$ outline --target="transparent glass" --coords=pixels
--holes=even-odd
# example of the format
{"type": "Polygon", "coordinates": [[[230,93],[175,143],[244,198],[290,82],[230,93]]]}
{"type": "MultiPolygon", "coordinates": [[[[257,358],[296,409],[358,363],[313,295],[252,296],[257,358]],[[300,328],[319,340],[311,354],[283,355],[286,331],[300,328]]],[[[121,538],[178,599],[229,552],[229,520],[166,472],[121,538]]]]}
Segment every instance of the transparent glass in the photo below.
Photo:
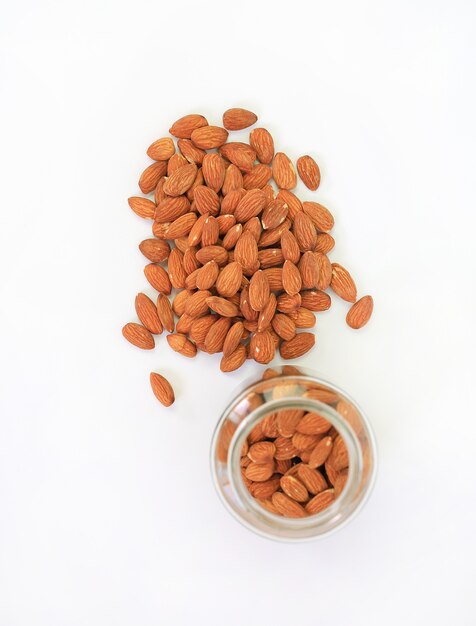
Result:
{"type": "Polygon", "coordinates": [[[324,536],[341,527],[356,515],[369,496],[376,475],[376,448],[374,436],[368,421],[361,409],[346,393],[334,385],[318,378],[307,370],[285,366],[266,371],[264,379],[244,384],[222,414],[214,433],[211,448],[211,470],[216,489],[225,506],[234,517],[249,529],[268,538],[286,541],[303,541],[324,536]],[[300,408],[306,411],[319,413],[331,423],[343,438],[346,445],[349,459],[348,477],[343,491],[330,506],[319,513],[303,518],[289,518],[276,515],[263,508],[251,495],[242,480],[240,462],[242,447],[251,430],[266,416],[278,410],[300,408]]]}

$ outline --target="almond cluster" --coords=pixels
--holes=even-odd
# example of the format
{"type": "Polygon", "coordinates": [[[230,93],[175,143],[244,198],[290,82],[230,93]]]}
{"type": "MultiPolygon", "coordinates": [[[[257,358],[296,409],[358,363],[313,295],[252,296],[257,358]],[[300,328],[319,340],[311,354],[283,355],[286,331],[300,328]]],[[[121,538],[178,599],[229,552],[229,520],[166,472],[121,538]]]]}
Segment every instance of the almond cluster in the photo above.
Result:
{"type": "MultiPolygon", "coordinates": [[[[148,282],[159,294],[156,303],[143,293],[136,297],[136,312],[141,324],[133,322],[124,325],[123,334],[128,341],[143,349],[152,349],[155,345],[154,335],[168,331],[167,341],[172,349],[187,357],[194,357],[199,349],[209,353],[223,353],[220,365],[223,372],[237,370],[248,357],[261,364],[270,363],[278,349],[282,359],[295,359],[309,351],[315,343],[314,333],[301,331],[315,326],[315,313],[329,309],[331,302],[327,289],[353,304],[346,318],[351,328],[360,328],[369,320],[373,306],[372,298],[367,295],[358,301],[355,283],[347,270],[327,257],[334,246],[334,239],[329,233],[335,223],[330,211],[321,204],[310,200],[302,201],[291,191],[297,186],[297,174],[310,190],[316,190],[320,183],[320,170],[313,158],[307,155],[300,157],[295,166],[285,153],[275,151],[273,138],[265,128],[254,128],[249,135],[249,143],[229,141],[229,131],[242,130],[256,123],[258,117],[250,111],[234,108],[223,113],[223,126],[213,126],[200,114],[191,114],[177,120],[170,129],[171,137],[158,138],[146,152],[153,161],[140,176],[139,186],[143,195],[129,198],[129,206],[140,217],[152,220],[153,237],[140,242],[140,251],[151,262],[143,269],[148,282]]],[[[174,400],[172,387],[160,374],[151,374],[151,386],[157,398],[168,407],[174,400]]]]}

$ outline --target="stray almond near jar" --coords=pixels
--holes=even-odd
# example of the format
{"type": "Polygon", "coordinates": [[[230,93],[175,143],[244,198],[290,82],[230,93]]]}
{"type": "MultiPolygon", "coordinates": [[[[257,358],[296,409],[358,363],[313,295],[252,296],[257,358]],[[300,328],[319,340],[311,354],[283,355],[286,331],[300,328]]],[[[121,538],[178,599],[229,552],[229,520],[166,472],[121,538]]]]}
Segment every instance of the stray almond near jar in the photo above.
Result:
{"type": "MultiPolygon", "coordinates": [[[[224,372],[235,371],[250,359],[260,364],[269,363],[278,351],[282,359],[298,359],[312,349],[315,343],[314,333],[302,331],[314,326],[319,315],[330,308],[332,301],[327,289],[351,304],[345,321],[356,330],[368,323],[374,307],[371,296],[358,297],[356,284],[350,272],[342,265],[329,259],[335,243],[329,232],[334,227],[334,216],[320,201],[296,191],[298,177],[311,192],[321,188],[321,172],[318,164],[310,154],[294,158],[289,151],[280,151],[275,137],[264,127],[255,127],[259,117],[252,111],[241,107],[232,107],[223,112],[221,123],[214,124],[200,113],[186,114],[171,123],[169,136],[152,137],[146,152],[150,160],[139,177],[139,188],[143,195],[132,195],[127,202],[137,217],[150,221],[152,234],[144,236],[138,248],[149,262],[144,269],[145,277],[155,294],[138,294],[135,310],[141,324],[133,320],[124,326],[123,335],[131,343],[143,349],[153,349],[156,343],[153,336],[168,331],[167,342],[158,336],[157,345],[161,351],[167,343],[177,353],[190,358],[200,352],[223,352],[219,368],[224,372]],[[232,135],[236,131],[242,131],[238,138],[232,135]]],[[[298,503],[288,504],[289,495],[284,492],[277,496],[275,508],[297,515],[306,515],[306,509],[298,503]]],[[[289,454],[281,441],[277,456],[289,454]]],[[[320,506],[320,502],[310,505],[312,509],[320,506]]]]}

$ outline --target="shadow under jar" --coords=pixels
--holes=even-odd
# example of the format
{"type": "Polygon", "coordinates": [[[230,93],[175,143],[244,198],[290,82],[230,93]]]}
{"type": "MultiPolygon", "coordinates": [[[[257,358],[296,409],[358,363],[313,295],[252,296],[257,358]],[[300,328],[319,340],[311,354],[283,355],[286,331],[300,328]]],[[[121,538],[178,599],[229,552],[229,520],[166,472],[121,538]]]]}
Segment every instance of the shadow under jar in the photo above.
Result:
{"type": "Polygon", "coordinates": [[[376,450],[374,437],[364,413],[344,391],[300,368],[285,366],[266,370],[261,380],[244,385],[224,411],[214,432],[211,448],[211,466],[214,483],[225,506],[235,518],[251,530],[268,538],[286,541],[304,541],[326,535],[344,525],[361,509],[371,490],[376,473],[376,450]],[[325,480],[323,487],[313,490],[311,485],[308,493],[292,479],[281,480],[283,476],[296,477],[300,484],[305,476],[301,476],[302,464],[315,472],[317,466],[309,461],[311,453],[324,437],[331,446],[340,447],[317,470],[320,480],[325,480]],[[275,425],[277,416],[294,414],[298,416],[317,416],[324,427],[317,425],[317,432],[305,425],[312,422],[312,417],[306,417],[306,421],[291,425],[283,438],[275,425]],[[258,481],[272,480],[274,494],[263,498],[258,497],[262,489],[246,477],[254,471],[246,469],[252,464],[256,470],[264,469],[265,473],[258,481]],[[264,468],[257,467],[253,460],[253,443],[269,442],[256,451],[275,450],[289,441],[290,452],[276,453],[274,458],[258,459],[264,468]],[[293,484],[304,491],[304,495],[292,493],[293,484]],[[294,440],[300,447],[294,450],[292,442],[294,435],[303,437],[294,440]],[[289,505],[288,491],[298,506],[289,505]],[[339,458],[337,471],[330,463],[339,458]],[[272,464],[267,474],[265,464],[272,464]],[[275,456],[288,458],[277,461],[275,456]],[[277,508],[283,500],[285,506],[277,508]]]}

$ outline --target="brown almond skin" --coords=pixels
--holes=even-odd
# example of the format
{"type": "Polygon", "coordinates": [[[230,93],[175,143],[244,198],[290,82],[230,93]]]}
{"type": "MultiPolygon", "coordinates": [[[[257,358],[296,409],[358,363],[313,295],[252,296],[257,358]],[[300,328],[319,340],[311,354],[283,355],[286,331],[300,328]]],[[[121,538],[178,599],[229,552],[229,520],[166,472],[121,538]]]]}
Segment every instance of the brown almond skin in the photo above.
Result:
{"type": "Polygon", "coordinates": [[[251,308],[256,311],[261,311],[269,300],[270,292],[269,284],[266,275],[262,270],[259,270],[254,273],[250,281],[249,290],[249,299],[251,308]]]}
{"type": "Polygon", "coordinates": [[[247,355],[245,346],[240,344],[231,354],[222,357],[220,364],[220,368],[222,372],[229,372],[234,371],[241,367],[246,360],[247,359],[247,355]]]}
{"type": "Polygon", "coordinates": [[[153,371],[150,375],[150,382],[153,392],[156,397],[164,406],[168,407],[172,405],[175,401],[175,397],[173,389],[169,381],[165,377],[153,371]]]}
{"type": "Polygon", "coordinates": [[[231,325],[231,321],[230,318],[224,317],[219,317],[210,328],[206,336],[204,343],[204,347],[207,352],[211,354],[221,351],[223,347],[226,337],[231,325]]]}
{"type": "Polygon", "coordinates": [[[313,158],[308,155],[304,155],[297,160],[297,169],[301,179],[308,189],[315,191],[319,186],[321,177],[319,167],[313,158]]]}
{"type": "Polygon", "coordinates": [[[318,494],[307,503],[305,508],[308,514],[312,515],[316,514],[320,512],[332,504],[335,500],[335,496],[334,489],[328,489],[318,494]]]}
{"type": "Polygon", "coordinates": [[[367,295],[358,300],[349,310],[346,317],[346,321],[349,326],[354,329],[361,329],[369,320],[373,311],[373,301],[372,296],[367,295]]]}
{"type": "Polygon", "coordinates": [[[223,346],[223,354],[225,357],[231,355],[236,349],[239,345],[243,335],[244,327],[242,321],[237,321],[232,325],[227,334],[223,346]]]}
{"type": "Polygon", "coordinates": [[[236,131],[237,130],[241,130],[255,124],[258,118],[253,112],[242,108],[230,108],[223,115],[223,126],[228,130],[236,131]]]}
{"type": "Polygon", "coordinates": [[[357,290],[354,282],[349,272],[344,267],[336,263],[332,263],[332,275],[330,283],[331,289],[339,296],[343,299],[350,302],[356,302],[357,290]]]}
{"type": "Polygon", "coordinates": [[[308,492],[305,486],[296,478],[288,475],[284,476],[280,479],[280,485],[284,493],[288,496],[294,500],[298,502],[306,502],[308,499],[308,492]]]}
{"type": "Polygon", "coordinates": [[[159,318],[156,306],[150,298],[142,293],[136,295],[135,303],[135,307],[137,315],[144,326],[148,330],[153,334],[161,334],[163,330],[162,324],[159,318]]]}
{"type": "Polygon", "coordinates": [[[137,347],[148,350],[155,348],[155,342],[153,337],[149,330],[148,330],[143,326],[139,324],[130,322],[123,327],[122,332],[124,338],[137,347]]]}
{"type": "Polygon", "coordinates": [[[140,217],[146,219],[154,219],[156,207],[155,203],[150,200],[146,198],[136,197],[130,197],[128,201],[130,208],[140,217]]]}
{"type": "Polygon", "coordinates": [[[299,503],[294,500],[290,498],[285,494],[281,492],[275,492],[272,496],[272,503],[278,512],[280,514],[286,517],[296,518],[305,517],[307,515],[306,511],[299,503]]]}
{"type": "Polygon", "coordinates": [[[230,263],[223,268],[218,277],[216,283],[216,289],[221,296],[228,298],[233,296],[238,292],[241,287],[243,273],[241,265],[237,261],[230,263]]]}
{"type": "Polygon", "coordinates": [[[187,357],[191,358],[195,357],[197,353],[197,349],[195,345],[184,335],[179,333],[176,333],[167,335],[167,341],[172,349],[177,352],[187,357]]]}
{"type": "Polygon", "coordinates": [[[159,265],[152,263],[144,267],[144,273],[148,281],[154,289],[163,294],[170,295],[172,287],[168,274],[164,268],[159,265]]]}
{"type": "Polygon", "coordinates": [[[193,130],[208,125],[207,119],[203,116],[198,114],[189,114],[175,121],[169,130],[170,134],[178,138],[186,139],[190,139],[193,130]]]}
{"type": "Polygon", "coordinates": [[[175,145],[173,141],[170,137],[164,137],[153,142],[149,147],[147,151],[147,155],[151,158],[158,161],[167,161],[175,152],[175,145]]]}
{"type": "Polygon", "coordinates": [[[318,442],[311,452],[311,454],[308,463],[309,467],[314,469],[323,465],[326,461],[332,449],[333,443],[332,437],[326,436],[318,442]]]}
{"type": "Polygon", "coordinates": [[[280,189],[291,190],[297,185],[297,179],[296,172],[292,163],[288,156],[281,152],[278,152],[274,157],[272,168],[274,180],[280,189]]]}
{"type": "Polygon", "coordinates": [[[166,173],[167,167],[167,163],[163,161],[159,161],[152,164],[145,169],[141,175],[139,181],[139,187],[142,192],[146,195],[154,191],[159,181],[166,173]]]}
{"type": "Polygon", "coordinates": [[[302,285],[302,281],[301,274],[298,268],[295,264],[288,260],[285,260],[283,267],[283,273],[282,277],[283,283],[283,287],[288,295],[293,296],[299,293],[301,289],[302,285]]]}
{"type": "Polygon", "coordinates": [[[159,263],[165,261],[168,257],[170,253],[170,245],[166,241],[155,239],[146,239],[139,244],[139,248],[142,254],[150,261],[154,263],[159,263]]]}
{"type": "Polygon", "coordinates": [[[300,357],[307,353],[315,344],[315,334],[303,332],[295,335],[295,337],[291,340],[282,342],[280,348],[280,354],[283,359],[292,359],[300,357]]]}
{"type": "Polygon", "coordinates": [[[275,352],[275,343],[269,331],[265,330],[260,332],[254,332],[251,337],[249,347],[251,357],[257,362],[263,364],[267,364],[274,358],[275,352]]]}
{"type": "Polygon", "coordinates": [[[263,128],[257,128],[251,131],[249,139],[251,147],[255,150],[258,160],[264,164],[269,164],[272,162],[274,154],[274,142],[270,132],[263,128]]]}
{"type": "Polygon", "coordinates": [[[196,129],[191,133],[191,139],[195,146],[205,150],[209,150],[220,147],[227,141],[228,135],[228,131],[223,128],[215,126],[203,126],[196,129]]]}
{"type": "Polygon", "coordinates": [[[164,328],[169,332],[173,332],[174,328],[174,314],[169,300],[166,295],[160,294],[157,300],[157,310],[159,318],[164,328]]]}

